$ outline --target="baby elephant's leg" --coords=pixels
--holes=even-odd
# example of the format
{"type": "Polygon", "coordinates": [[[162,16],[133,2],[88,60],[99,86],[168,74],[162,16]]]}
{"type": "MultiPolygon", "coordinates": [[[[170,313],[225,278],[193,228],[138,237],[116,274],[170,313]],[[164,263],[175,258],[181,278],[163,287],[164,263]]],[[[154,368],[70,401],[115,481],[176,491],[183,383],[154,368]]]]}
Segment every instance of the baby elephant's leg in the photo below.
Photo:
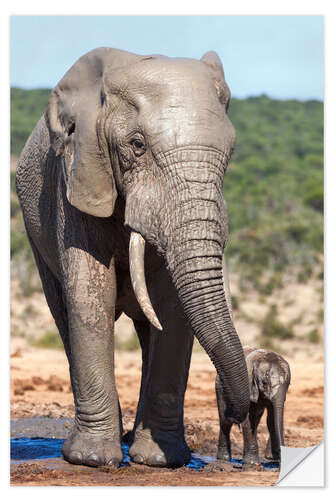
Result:
{"type": "Polygon", "coordinates": [[[272,452],[271,441],[270,436],[267,441],[267,442],[265,450],[265,458],[268,459],[272,459],[273,457],[272,452]]]}

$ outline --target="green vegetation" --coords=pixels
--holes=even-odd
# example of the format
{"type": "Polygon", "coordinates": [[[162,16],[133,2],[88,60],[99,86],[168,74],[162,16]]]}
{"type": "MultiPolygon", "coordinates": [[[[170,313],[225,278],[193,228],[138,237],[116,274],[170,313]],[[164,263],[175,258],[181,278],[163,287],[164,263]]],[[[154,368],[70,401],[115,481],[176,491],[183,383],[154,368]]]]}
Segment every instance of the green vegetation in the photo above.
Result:
{"type": "Polygon", "coordinates": [[[261,334],[262,338],[268,340],[268,339],[277,338],[281,340],[285,340],[293,338],[295,336],[292,329],[292,323],[287,326],[283,325],[277,318],[277,308],[274,303],[270,308],[268,312],[262,322],[261,327],[261,334]]]}
{"type": "Polygon", "coordinates": [[[315,329],[314,329],[310,331],[307,336],[309,341],[313,343],[319,343],[320,341],[320,336],[317,330],[315,329]]]}
{"type": "Polygon", "coordinates": [[[239,309],[239,297],[233,294],[232,297],[232,307],[233,311],[238,311],[239,309]]]}
{"type": "Polygon", "coordinates": [[[11,141],[11,154],[18,156],[21,152],[27,139],[41,116],[45,110],[47,105],[50,93],[50,89],[41,89],[29,90],[29,91],[17,88],[11,88],[11,109],[10,113],[11,141]]]}
{"type": "MultiPolygon", "coordinates": [[[[231,99],[229,115],[237,133],[236,147],[224,181],[224,195],[228,204],[230,233],[227,249],[230,267],[241,277],[241,293],[252,287],[258,290],[263,298],[272,294],[274,290],[282,287],[284,276],[292,277],[299,282],[306,282],[311,278],[324,279],[320,256],[323,252],[323,102],[312,100],[302,102],[295,100],[284,101],[274,100],[264,96],[245,99],[231,99]]],[[[11,93],[11,150],[13,155],[19,155],[26,140],[46,107],[50,91],[46,89],[26,90],[12,88],[11,93]]],[[[25,232],[21,213],[15,192],[14,172],[11,172],[11,256],[15,264],[20,262],[20,275],[25,283],[24,287],[26,295],[41,286],[33,280],[34,260],[25,232]],[[23,262],[27,267],[22,273],[23,262]]]]}
{"type": "MultiPolygon", "coordinates": [[[[298,274],[298,281],[306,282],[311,275],[319,254],[323,252],[323,103],[314,100],[303,102],[294,100],[286,101],[273,100],[264,96],[244,100],[232,99],[229,114],[237,132],[237,144],[224,183],[224,194],[229,208],[230,235],[227,252],[230,257],[231,267],[241,275],[244,283],[257,287],[266,271],[298,274]]],[[[272,283],[262,289],[263,294],[270,293],[277,284],[272,283]]]]}
{"type": "Polygon", "coordinates": [[[121,337],[115,336],[115,346],[117,350],[128,351],[135,351],[139,349],[140,348],[140,344],[138,336],[135,330],[131,333],[131,335],[126,340],[122,340],[121,337]]]}
{"type": "Polygon", "coordinates": [[[61,338],[58,332],[56,331],[47,331],[44,335],[36,339],[32,340],[31,339],[31,344],[36,347],[42,348],[53,349],[61,349],[63,348],[63,344],[61,340],[61,338]]]}

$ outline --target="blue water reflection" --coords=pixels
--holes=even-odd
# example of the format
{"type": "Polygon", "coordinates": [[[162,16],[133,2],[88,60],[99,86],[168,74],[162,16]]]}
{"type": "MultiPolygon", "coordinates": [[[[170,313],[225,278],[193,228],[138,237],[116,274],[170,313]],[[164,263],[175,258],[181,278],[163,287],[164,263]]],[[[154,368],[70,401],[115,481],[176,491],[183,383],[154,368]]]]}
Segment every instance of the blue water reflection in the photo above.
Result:
{"type": "MultiPolygon", "coordinates": [[[[11,460],[23,460],[56,458],[62,456],[61,449],[65,439],[45,438],[11,438],[11,460]]],[[[215,461],[215,457],[205,456],[203,457],[194,453],[192,456],[191,460],[187,465],[188,468],[195,470],[201,470],[206,465],[215,461]]],[[[129,445],[122,443],[122,449],[124,454],[124,458],[121,467],[127,466],[130,462],[130,458],[128,453],[129,449],[129,445]]],[[[262,465],[266,468],[278,468],[278,462],[263,462],[262,465]]],[[[241,466],[242,460],[232,459],[232,463],[236,466],[241,466]]]]}

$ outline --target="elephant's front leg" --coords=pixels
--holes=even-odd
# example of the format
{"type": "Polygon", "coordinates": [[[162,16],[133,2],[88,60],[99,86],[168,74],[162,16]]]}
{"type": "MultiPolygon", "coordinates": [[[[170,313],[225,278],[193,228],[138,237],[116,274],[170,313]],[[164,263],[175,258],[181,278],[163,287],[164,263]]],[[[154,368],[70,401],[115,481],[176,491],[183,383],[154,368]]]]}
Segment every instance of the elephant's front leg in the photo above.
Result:
{"type": "Polygon", "coordinates": [[[259,466],[259,451],[257,437],[257,428],[264,411],[265,409],[255,404],[251,403],[249,413],[245,420],[242,424],[243,438],[244,442],[243,453],[243,465],[248,466],[259,466]]]}
{"type": "Polygon", "coordinates": [[[218,410],[220,427],[217,457],[218,460],[231,461],[232,458],[231,453],[231,446],[230,433],[232,425],[230,422],[228,422],[224,415],[225,410],[225,406],[223,401],[222,384],[220,378],[217,376],[215,385],[218,410]]]}
{"type": "Polygon", "coordinates": [[[118,466],[123,458],[120,441],[120,413],[114,375],[114,311],[116,287],[113,259],[109,266],[103,265],[89,254],[76,248],[70,248],[68,258],[66,292],[66,303],[69,323],[70,363],[71,380],[75,404],[75,423],[70,435],[63,446],[63,457],[71,463],[95,466],[105,464],[118,466]]]}
{"type": "Polygon", "coordinates": [[[181,466],[190,460],[190,452],[184,438],[183,408],[193,342],[193,336],[180,305],[175,290],[167,273],[164,269],[155,274],[154,283],[148,288],[154,308],[163,328],[161,332],[150,326],[151,336],[148,356],[146,355],[146,366],[147,374],[141,394],[134,432],[134,440],[129,452],[131,457],[134,462],[155,466],[181,466]]]}

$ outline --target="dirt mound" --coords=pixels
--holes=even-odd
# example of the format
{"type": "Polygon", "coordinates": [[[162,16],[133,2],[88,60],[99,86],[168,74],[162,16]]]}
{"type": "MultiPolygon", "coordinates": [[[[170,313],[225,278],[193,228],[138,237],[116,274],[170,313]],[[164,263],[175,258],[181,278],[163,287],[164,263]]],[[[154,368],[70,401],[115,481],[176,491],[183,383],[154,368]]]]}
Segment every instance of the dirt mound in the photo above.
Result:
{"type": "Polygon", "coordinates": [[[304,415],[306,416],[302,416],[298,417],[296,423],[305,427],[312,429],[320,427],[323,427],[324,421],[323,422],[323,417],[316,415],[304,415]]]}
{"type": "Polygon", "coordinates": [[[44,391],[67,392],[71,392],[71,385],[65,380],[60,378],[56,375],[50,375],[48,379],[44,379],[38,376],[34,376],[28,379],[13,379],[12,383],[14,395],[24,395],[26,391],[33,391],[37,390],[44,391]]]}
{"type": "Polygon", "coordinates": [[[319,387],[312,388],[308,388],[303,390],[302,393],[303,394],[310,397],[322,397],[324,393],[324,388],[323,386],[319,386],[319,387]]]}

